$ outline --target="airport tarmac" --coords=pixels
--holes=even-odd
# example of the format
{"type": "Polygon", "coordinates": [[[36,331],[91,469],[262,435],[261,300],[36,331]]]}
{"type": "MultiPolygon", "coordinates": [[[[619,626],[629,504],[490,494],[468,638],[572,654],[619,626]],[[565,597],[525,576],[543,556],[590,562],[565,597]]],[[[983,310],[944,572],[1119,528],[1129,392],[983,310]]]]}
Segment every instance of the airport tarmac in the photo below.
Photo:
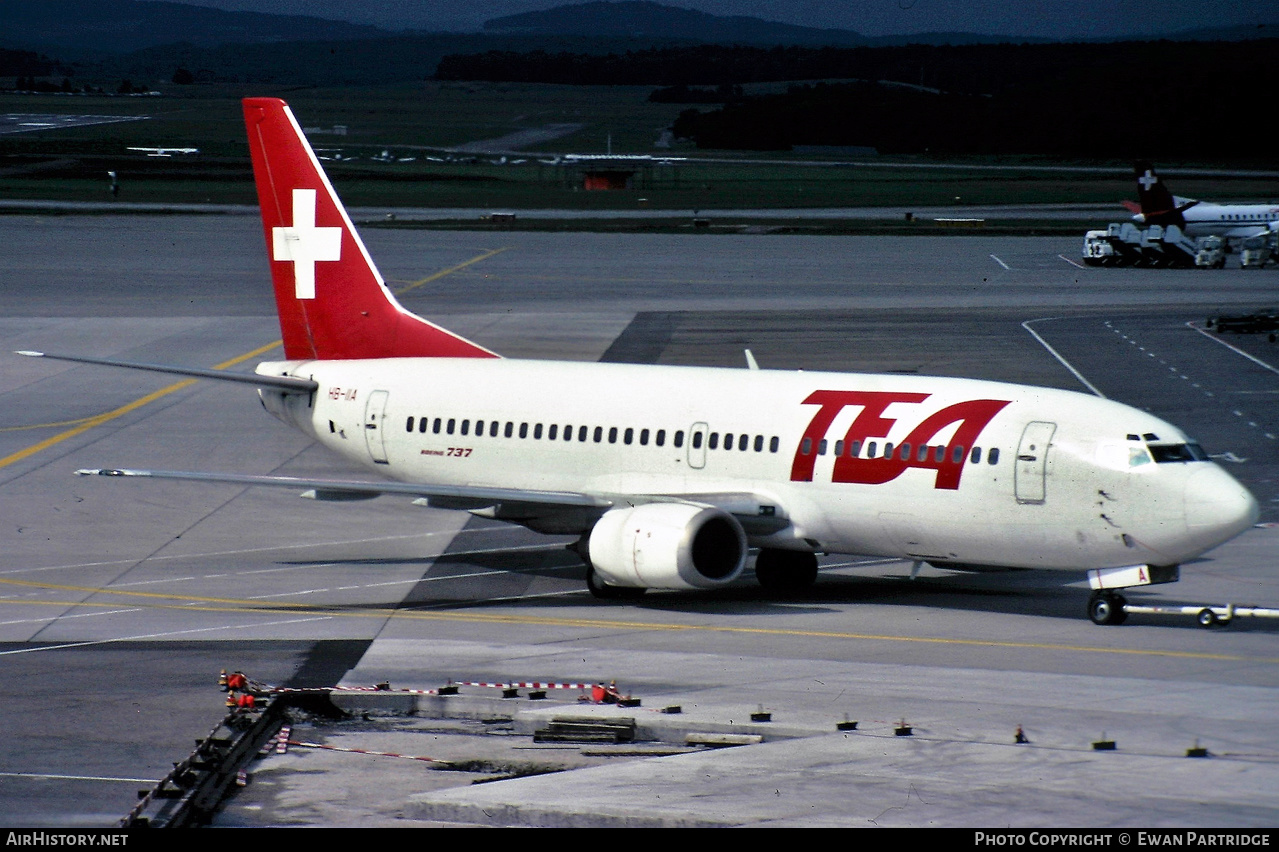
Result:
{"type": "MultiPolygon", "coordinates": [[[[833,555],[812,593],[787,601],[768,600],[749,579],[719,594],[650,593],[638,602],[599,604],[584,591],[582,566],[559,539],[390,498],[336,505],[234,486],[76,479],[75,468],[124,466],[337,476],[354,474],[261,411],[250,390],[141,373],[0,355],[0,651],[9,716],[0,743],[0,824],[110,827],[223,715],[216,673],[226,667],[278,685],[432,689],[449,682],[616,682],[643,702],[629,712],[654,738],[647,751],[535,745],[528,733],[552,715],[623,711],[578,704],[576,689],[553,690],[543,703],[468,686],[463,698],[490,709],[443,719],[374,717],[297,726],[295,738],[354,751],[299,747],[256,763],[253,780],[220,813],[215,825],[392,825],[1273,827],[1279,820],[1278,648],[1274,621],[1255,619],[1205,631],[1188,618],[1135,615],[1117,629],[1089,623],[1083,575],[1024,572],[965,574],[928,568],[913,582],[906,563],[833,555]],[[683,747],[688,730],[758,734],[761,744],[713,751],[683,747]],[[476,762],[471,774],[371,752],[476,762]],[[563,770],[472,785],[480,776],[563,770]]],[[[1278,350],[1263,337],[1204,335],[1197,326],[1218,311],[1254,310],[1273,302],[1275,272],[1080,268],[1078,239],[537,234],[367,230],[364,241],[407,307],[508,356],[744,366],[747,347],[765,368],[865,370],[975,376],[1098,391],[1181,424],[1255,492],[1264,523],[1190,566],[1179,583],[1130,593],[1132,602],[1278,605],[1278,350]]],[[[6,265],[0,296],[0,347],[251,370],[277,338],[260,225],[247,216],[0,217],[6,265]]]]}

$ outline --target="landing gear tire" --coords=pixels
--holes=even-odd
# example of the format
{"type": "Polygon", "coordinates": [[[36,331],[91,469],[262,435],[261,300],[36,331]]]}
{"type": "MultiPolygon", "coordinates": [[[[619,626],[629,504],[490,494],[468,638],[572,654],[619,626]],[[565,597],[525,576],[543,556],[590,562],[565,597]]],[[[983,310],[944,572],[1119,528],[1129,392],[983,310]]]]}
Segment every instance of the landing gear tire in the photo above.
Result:
{"type": "Polygon", "coordinates": [[[634,587],[612,586],[602,581],[597,574],[593,566],[588,563],[586,582],[588,590],[595,599],[605,601],[629,601],[636,600],[643,596],[647,589],[634,587]]]}
{"type": "Polygon", "coordinates": [[[1212,628],[1221,623],[1217,615],[1209,608],[1203,608],[1197,614],[1197,621],[1199,625],[1205,628],[1212,628]]]}
{"type": "Polygon", "coordinates": [[[760,550],[755,563],[755,572],[756,578],[762,588],[771,594],[784,595],[793,595],[805,591],[814,584],[818,571],[817,556],[812,553],[765,548],[760,550]]]}
{"type": "Polygon", "coordinates": [[[1090,599],[1088,606],[1088,613],[1091,620],[1098,625],[1118,625],[1126,621],[1127,613],[1124,607],[1127,601],[1120,595],[1108,593],[1094,594],[1090,599]]]}

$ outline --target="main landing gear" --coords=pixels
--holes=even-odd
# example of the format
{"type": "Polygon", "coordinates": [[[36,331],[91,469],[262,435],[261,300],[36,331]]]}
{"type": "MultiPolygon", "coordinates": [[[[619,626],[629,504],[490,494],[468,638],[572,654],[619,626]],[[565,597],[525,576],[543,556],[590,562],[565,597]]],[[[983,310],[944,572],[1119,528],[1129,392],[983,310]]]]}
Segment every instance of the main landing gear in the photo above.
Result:
{"type": "Polygon", "coordinates": [[[1088,616],[1096,625],[1118,625],[1124,623],[1128,615],[1125,598],[1121,595],[1111,592],[1093,592],[1090,597],[1088,605],[1088,616]]]}
{"type": "Polygon", "coordinates": [[[628,587],[608,585],[601,580],[594,568],[588,559],[586,581],[588,590],[592,596],[598,600],[615,601],[631,601],[641,598],[647,589],[640,587],[628,587]]]}
{"type": "Polygon", "coordinates": [[[793,595],[805,591],[813,585],[817,577],[818,563],[815,553],[765,548],[760,550],[755,563],[755,575],[762,588],[769,593],[779,595],[793,595]]]}

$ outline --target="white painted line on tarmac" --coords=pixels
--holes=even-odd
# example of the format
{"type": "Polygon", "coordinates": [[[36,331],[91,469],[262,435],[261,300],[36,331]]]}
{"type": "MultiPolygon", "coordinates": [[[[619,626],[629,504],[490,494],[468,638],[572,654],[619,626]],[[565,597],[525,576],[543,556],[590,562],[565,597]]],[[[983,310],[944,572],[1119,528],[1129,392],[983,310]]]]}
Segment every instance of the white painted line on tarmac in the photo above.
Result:
{"type": "Polygon", "coordinates": [[[994,254],[988,255],[1005,270],[1009,270],[1010,268],[1007,264],[994,254]]]}
{"type": "Polygon", "coordinates": [[[1095,395],[1103,399],[1108,398],[1089,381],[1034,330],[1030,327],[1031,323],[1056,320],[1062,318],[1041,318],[1022,322],[1022,327],[1030,333],[1039,343],[1065,367],[1086,387],[1095,395]]]}
{"type": "MultiPolygon", "coordinates": [[[[131,609],[127,610],[117,610],[86,614],[72,615],[57,615],[0,622],[0,626],[8,626],[20,624],[48,623],[65,618],[96,616],[105,616],[136,613],[142,611],[138,609],[131,609]]],[[[65,603],[45,603],[37,601],[35,605],[58,606],[69,606],[65,603]]]]}
{"type": "Polygon", "coordinates": [[[124,777],[75,775],[43,773],[0,772],[0,777],[58,780],[117,782],[154,785],[158,783],[161,779],[134,778],[124,777]]]}
{"type": "MultiPolygon", "coordinates": [[[[342,545],[378,543],[441,536],[459,536],[469,534],[504,532],[523,532],[519,527],[507,526],[505,527],[463,528],[456,531],[443,530],[435,532],[404,534],[358,538],[337,539],[313,542],[298,542],[244,549],[197,552],[174,555],[159,555],[133,559],[111,560],[5,569],[0,570],[0,576],[33,572],[60,570],[79,570],[88,568],[124,565],[138,565],[144,562],[195,560],[252,554],[268,554],[272,552],[330,547],[342,545]]],[[[270,571],[317,567],[325,565],[305,565],[282,568],[264,569],[270,571]]],[[[324,563],[331,567],[334,563],[324,563]]]]}
{"type": "Polygon", "coordinates": [[[1192,328],[1209,339],[1229,349],[1261,367],[1275,374],[1279,374],[1279,369],[1257,358],[1250,354],[1223,340],[1219,337],[1199,327],[1193,321],[1186,323],[1188,327],[1192,328]]]}
{"type": "Polygon", "coordinates": [[[1064,256],[1065,255],[1058,254],[1057,256],[1061,259],[1075,267],[1081,269],[1086,269],[1086,267],[1064,256]]]}
{"type": "Polygon", "coordinates": [[[132,641],[140,641],[167,638],[177,636],[228,630],[250,630],[270,626],[276,626],[326,620],[330,620],[333,616],[323,616],[271,622],[227,625],[168,632],[117,637],[106,639],[67,643],[36,647],[28,647],[5,651],[0,651],[0,657],[28,653],[59,650],[132,641]]]}

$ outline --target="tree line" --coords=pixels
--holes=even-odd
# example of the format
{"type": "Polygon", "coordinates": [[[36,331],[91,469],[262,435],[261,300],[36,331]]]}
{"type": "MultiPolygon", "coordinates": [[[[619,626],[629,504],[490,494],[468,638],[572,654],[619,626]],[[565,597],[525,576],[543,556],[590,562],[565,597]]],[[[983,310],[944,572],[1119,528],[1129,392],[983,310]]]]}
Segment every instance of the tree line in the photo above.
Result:
{"type": "Polygon", "coordinates": [[[926,45],[875,47],[764,47],[706,44],[658,47],[618,52],[594,52],[493,50],[442,56],[435,72],[436,79],[508,82],[533,82],[584,85],[709,85],[849,79],[898,81],[961,94],[990,94],[1053,80],[1136,85],[1158,76],[1190,77],[1209,72],[1215,81],[1252,81],[1259,86],[1273,68],[1279,38],[1236,42],[1179,42],[1167,41],[1096,43],[926,45]]]}
{"type": "Polygon", "coordinates": [[[654,101],[725,104],[714,111],[685,110],[674,123],[674,134],[704,148],[786,150],[798,145],[870,146],[884,153],[983,154],[1030,154],[1097,159],[1141,157],[1265,163],[1273,57],[1279,55],[1279,38],[1240,42],[1150,42],[828,48],[697,45],[601,54],[496,51],[443,57],[436,72],[437,79],[660,86],[654,101]],[[770,82],[830,80],[790,85],[785,92],[737,96],[742,85],[770,82]]]}

